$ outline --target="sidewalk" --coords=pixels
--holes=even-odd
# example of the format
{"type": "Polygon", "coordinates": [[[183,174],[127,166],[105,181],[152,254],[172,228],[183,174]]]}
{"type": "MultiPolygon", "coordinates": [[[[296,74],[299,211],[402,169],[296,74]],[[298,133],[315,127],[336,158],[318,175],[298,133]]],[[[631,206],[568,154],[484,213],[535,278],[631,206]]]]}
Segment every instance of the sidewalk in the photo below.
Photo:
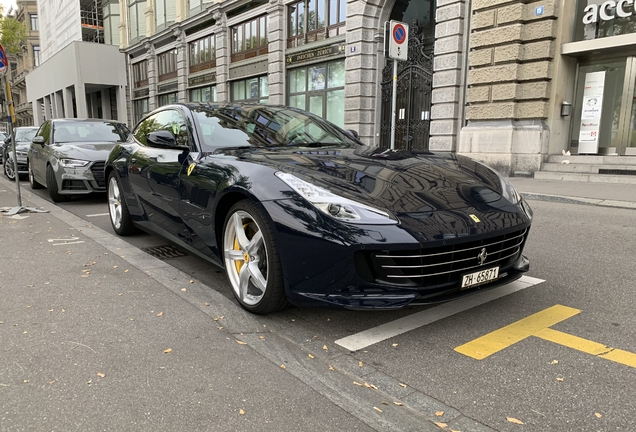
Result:
{"type": "MultiPolygon", "coordinates": [[[[412,403],[382,405],[382,401],[402,399],[392,389],[405,390],[387,376],[379,391],[350,384],[354,381],[365,382],[365,378],[356,376],[358,361],[335,345],[303,335],[302,342],[288,340],[276,332],[274,321],[266,327],[229,299],[164,262],[31,193],[28,187],[23,189],[23,205],[48,209],[50,213],[23,213],[10,217],[0,213],[0,295],[0,431],[172,430],[177,431],[369,431],[373,430],[438,431],[432,420],[439,409],[455,414],[452,423],[467,431],[466,425],[476,425],[481,432],[491,430],[412,388],[408,394],[412,403]],[[373,407],[382,406],[381,416],[373,407]]],[[[17,201],[13,184],[0,177],[0,207],[14,207],[17,201]]]]}
{"type": "Polygon", "coordinates": [[[610,207],[636,209],[636,186],[627,184],[596,183],[540,180],[530,178],[514,177],[508,179],[527,200],[538,200],[610,207]]]}

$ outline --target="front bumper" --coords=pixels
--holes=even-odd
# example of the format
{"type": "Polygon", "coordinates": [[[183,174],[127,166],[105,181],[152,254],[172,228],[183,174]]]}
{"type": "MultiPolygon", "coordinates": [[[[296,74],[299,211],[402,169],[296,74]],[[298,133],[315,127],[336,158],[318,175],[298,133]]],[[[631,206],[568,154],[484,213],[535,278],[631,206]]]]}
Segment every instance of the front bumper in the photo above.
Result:
{"type": "MultiPolygon", "coordinates": [[[[503,214],[498,210],[476,209],[440,212],[435,219],[453,222],[440,236],[440,226],[424,221],[419,225],[413,222],[409,229],[403,225],[347,225],[338,223],[316,211],[309,205],[293,200],[282,200],[263,203],[276,228],[278,250],[285,277],[287,299],[296,306],[356,309],[396,309],[411,305],[440,303],[513,282],[529,269],[529,261],[522,253],[531,222],[522,211],[503,214]],[[451,248],[454,254],[466,254],[465,244],[469,246],[470,256],[474,261],[465,270],[460,266],[449,272],[449,278],[422,276],[401,276],[407,272],[386,274],[376,262],[368,259],[366,268],[360,257],[392,254],[402,254],[395,264],[404,264],[404,258],[409,259],[412,251],[426,252],[451,248]],[[460,289],[461,274],[486,269],[495,265],[500,265],[499,278],[493,282],[465,290],[460,289]],[[493,221],[468,228],[467,232],[453,231],[454,221],[474,213],[483,221],[493,221]],[[490,252],[491,258],[479,266],[477,256],[483,244],[489,247],[499,243],[507,245],[508,252],[490,252]]],[[[422,268],[432,267],[425,257],[416,267],[422,268]]],[[[463,256],[452,260],[466,261],[463,256]]],[[[444,262],[432,265],[448,265],[444,262]]]]}
{"type": "Polygon", "coordinates": [[[106,186],[104,178],[104,161],[90,162],[86,167],[78,167],[70,168],[59,166],[55,174],[60,194],[71,195],[79,195],[97,192],[106,192],[106,186]]]}

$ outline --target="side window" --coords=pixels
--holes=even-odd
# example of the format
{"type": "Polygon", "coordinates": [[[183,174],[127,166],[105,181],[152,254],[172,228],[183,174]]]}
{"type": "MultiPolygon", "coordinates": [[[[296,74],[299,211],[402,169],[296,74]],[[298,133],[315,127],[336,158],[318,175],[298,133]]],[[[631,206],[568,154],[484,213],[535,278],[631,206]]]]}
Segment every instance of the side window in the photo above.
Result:
{"type": "Polygon", "coordinates": [[[139,124],[133,133],[136,139],[143,145],[147,145],[147,135],[152,132],[163,130],[173,133],[179,145],[189,146],[189,139],[186,122],[184,117],[179,111],[173,110],[164,110],[148,118],[139,124]]]}
{"type": "Polygon", "coordinates": [[[38,136],[42,136],[44,139],[45,145],[48,145],[50,142],[50,133],[51,123],[48,121],[41,126],[36,135],[38,136]]]}

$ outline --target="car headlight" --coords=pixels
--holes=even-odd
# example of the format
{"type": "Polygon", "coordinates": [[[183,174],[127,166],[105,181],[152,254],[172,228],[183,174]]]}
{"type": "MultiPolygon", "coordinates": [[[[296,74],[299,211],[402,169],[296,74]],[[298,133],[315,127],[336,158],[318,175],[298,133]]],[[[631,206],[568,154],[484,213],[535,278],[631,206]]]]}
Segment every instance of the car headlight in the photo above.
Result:
{"type": "Polygon", "coordinates": [[[86,166],[91,162],[87,161],[71,159],[59,159],[59,162],[61,166],[69,168],[85,167],[86,166]]]}
{"type": "Polygon", "coordinates": [[[502,196],[515,205],[518,204],[521,199],[521,197],[518,193],[514,187],[508,180],[501,176],[499,178],[501,185],[502,192],[502,196]]]}
{"type": "Polygon", "coordinates": [[[19,156],[27,156],[28,154],[27,152],[23,151],[16,151],[16,155],[19,156]]]}
{"type": "Polygon", "coordinates": [[[325,189],[319,187],[300,179],[294,175],[282,172],[277,172],[274,174],[295,191],[312,204],[323,213],[332,217],[337,220],[344,222],[363,224],[397,224],[398,222],[387,212],[334,194],[325,189]]]}

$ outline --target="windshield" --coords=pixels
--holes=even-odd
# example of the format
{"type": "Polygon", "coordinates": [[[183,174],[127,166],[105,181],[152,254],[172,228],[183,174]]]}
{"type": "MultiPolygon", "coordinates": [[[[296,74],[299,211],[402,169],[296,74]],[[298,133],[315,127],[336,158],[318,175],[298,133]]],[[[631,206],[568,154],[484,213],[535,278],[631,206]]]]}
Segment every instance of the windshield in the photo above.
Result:
{"type": "Polygon", "coordinates": [[[15,131],[15,136],[16,142],[30,142],[35,136],[37,132],[38,128],[33,127],[35,128],[17,128],[15,131]]]}
{"type": "Polygon", "coordinates": [[[108,122],[69,122],[65,121],[54,125],[53,139],[55,143],[95,142],[125,142],[129,133],[126,127],[120,123],[108,122]]]}
{"type": "Polygon", "coordinates": [[[349,147],[358,143],[338,127],[327,121],[310,113],[295,108],[273,107],[257,105],[245,107],[200,107],[193,110],[194,115],[203,139],[202,146],[204,151],[219,147],[241,147],[245,146],[266,147],[307,146],[330,146],[349,147]]]}

